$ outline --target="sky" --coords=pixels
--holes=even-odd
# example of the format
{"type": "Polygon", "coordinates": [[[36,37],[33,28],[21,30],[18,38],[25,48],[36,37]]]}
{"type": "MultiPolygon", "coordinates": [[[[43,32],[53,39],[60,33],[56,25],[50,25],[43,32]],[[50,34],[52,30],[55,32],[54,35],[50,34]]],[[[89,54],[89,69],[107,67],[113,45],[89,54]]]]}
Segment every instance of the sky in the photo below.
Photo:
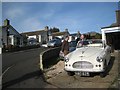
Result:
{"type": "Polygon", "coordinates": [[[64,31],[67,28],[71,34],[74,33],[78,33],[76,32],[80,31],[80,33],[85,33],[93,31],[98,32],[100,32],[101,27],[103,27],[111,25],[111,24],[116,22],[116,16],[115,11],[118,10],[118,2],[3,2],[2,5],[2,23],[6,18],[10,20],[10,24],[19,32],[21,33],[24,32],[35,31],[44,29],[45,26],[49,26],[51,28],[56,27],[60,29],[60,31],[64,31]]]}

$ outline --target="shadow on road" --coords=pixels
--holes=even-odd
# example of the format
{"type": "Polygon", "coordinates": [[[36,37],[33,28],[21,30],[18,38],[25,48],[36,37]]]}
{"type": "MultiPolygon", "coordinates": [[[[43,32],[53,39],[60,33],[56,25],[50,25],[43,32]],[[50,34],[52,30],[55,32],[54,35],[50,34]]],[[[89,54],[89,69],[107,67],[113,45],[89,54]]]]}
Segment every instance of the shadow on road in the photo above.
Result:
{"type": "Polygon", "coordinates": [[[31,73],[26,74],[23,76],[14,80],[9,81],[5,83],[3,83],[2,87],[3,85],[3,89],[9,88],[8,87],[16,84],[31,78],[38,76],[39,77],[37,78],[42,77],[44,82],[45,79],[43,73],[41,70],[36,71],[31,73]]]}

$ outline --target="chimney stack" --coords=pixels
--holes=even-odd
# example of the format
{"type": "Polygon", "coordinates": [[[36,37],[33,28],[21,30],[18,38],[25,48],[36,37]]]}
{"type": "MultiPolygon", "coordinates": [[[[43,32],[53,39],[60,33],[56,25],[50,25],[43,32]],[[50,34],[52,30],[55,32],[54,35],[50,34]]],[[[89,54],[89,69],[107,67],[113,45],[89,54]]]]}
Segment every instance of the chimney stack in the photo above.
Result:
{"type": "Polygon", "coordinates": [[[5,19],[4,22],[4,26],[6,26],[10,25],[10,21],[7,19],[5,19]]]}
{"type": "Polygon", "coordinates": [[[49,29],[49,27],[47,25],[45,28],[45,31],[48,31],[49,29]]]}
{"type": "Polygon", "coordinates": [[[116,22],[119,26],[120,24],[120,10],[117,10],[116,13],[116,22]]]}

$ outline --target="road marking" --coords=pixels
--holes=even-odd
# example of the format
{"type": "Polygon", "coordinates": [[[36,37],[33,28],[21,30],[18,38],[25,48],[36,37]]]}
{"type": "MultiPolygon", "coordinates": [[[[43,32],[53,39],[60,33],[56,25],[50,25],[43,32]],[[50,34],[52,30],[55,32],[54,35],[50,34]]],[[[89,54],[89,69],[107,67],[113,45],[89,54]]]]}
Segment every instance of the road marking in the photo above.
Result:
{"type": "Polygon", "coordinates": [[[4,75],[8,70],[14,66],[13,64],[12,66],[8,67],[2,74],[3,77],[4,75]]]}

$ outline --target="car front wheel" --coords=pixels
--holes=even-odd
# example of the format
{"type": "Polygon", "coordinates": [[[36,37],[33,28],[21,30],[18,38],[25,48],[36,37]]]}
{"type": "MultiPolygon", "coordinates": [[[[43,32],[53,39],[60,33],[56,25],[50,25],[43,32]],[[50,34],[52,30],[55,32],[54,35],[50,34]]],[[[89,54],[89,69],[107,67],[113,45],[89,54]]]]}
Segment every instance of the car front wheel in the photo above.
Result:
{"type": "Polygon", "coordinates": [[[100,75],[101,78],[104,78],[106,75],[107,63],[107,61],[105,59],[104,66],[104,72],[101,72],[100,75]]]}
{"type": "Polygon", "coordinates": [[[101,72],[100,75],[101,78],[103,78],[107,75],[106,74],[105,72],[101,72]]]}

